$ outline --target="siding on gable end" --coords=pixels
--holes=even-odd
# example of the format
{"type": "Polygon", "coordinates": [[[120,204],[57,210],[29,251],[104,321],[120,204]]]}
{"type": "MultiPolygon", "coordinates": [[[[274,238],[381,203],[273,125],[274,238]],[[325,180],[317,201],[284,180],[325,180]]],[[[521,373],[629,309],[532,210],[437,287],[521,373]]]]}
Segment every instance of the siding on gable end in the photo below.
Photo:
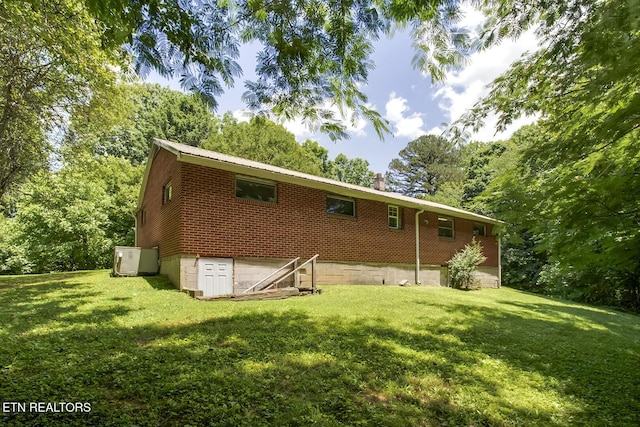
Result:
{"type": "Polygon", "coordinates": [[[180,213],[182,201],[182,163],[178,162],[175,155],[164,149],[160,149],[153,159],[146,184],[143,200],[139,210],[146,210],[146,222],[142,225],[138,217],[138,245],[142,247],[158,247],[160,259],[181,253],[180,240],[181,229],[180,218],[180,213]],[[172,200],[163,205],[163,188],[170,180],[172,185],[172,200]]]}
{"type": "MultiPolygon", "coordinates": [[[[235,173],[181,162],[181,181],[173,180],[175,200],[181,204],[181,221],[174,219],[164,221],[163,227],[172,225],[173,229],[162,228],[171,236],[163,239],[165,252],[161,248],[161,257],[175,254],[177,250],[184,254],[198,254],[203,257],[243,257],[292,259],[299,256],[307,259],[318,252],[321,260],[411,264],[415,262],[415,209],[402,208],[401,230],[388,228],[387,203],[356,198],[356,218],[328,214],[326,210],[326,191],[278,182],[277,204],[235,198],[235,173]]],[[[437,214],[426,212],[420,215],[420,262],[425,265],[444,265],[454,253],[471,241],[473,234],[473,221],[455,218],[455,240],[438,238],[437,214]]],[[[483,265],[497,267],[497,245],[495,237],[491,236],[492,226],[487,224],[487,237],[476,237],[482,244],[487,261],[483,265]]],[[[159,197],[162,192],[153,190],[159,197]]],[[[161,172],[166,166],[158,167],[161,172]]]]}

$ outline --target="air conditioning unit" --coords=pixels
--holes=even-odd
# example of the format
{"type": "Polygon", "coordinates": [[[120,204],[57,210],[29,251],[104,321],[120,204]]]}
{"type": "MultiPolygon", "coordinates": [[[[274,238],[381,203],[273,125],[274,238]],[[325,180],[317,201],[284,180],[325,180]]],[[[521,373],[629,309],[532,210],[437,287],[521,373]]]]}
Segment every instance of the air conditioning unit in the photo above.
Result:
{"type": "Polygon", "coordinates": [[[116,276],[138,276],[141,248],[135,247],[128,247],[116,246],[114,253],[114,263],[113,274],[116,276]]]}
{"type": "Polygon", "coordinates": [[[154,275],[158,273],[158,248],[148,248],[116,246],[114,250],[113,276],[120,276],[154,275]]]}

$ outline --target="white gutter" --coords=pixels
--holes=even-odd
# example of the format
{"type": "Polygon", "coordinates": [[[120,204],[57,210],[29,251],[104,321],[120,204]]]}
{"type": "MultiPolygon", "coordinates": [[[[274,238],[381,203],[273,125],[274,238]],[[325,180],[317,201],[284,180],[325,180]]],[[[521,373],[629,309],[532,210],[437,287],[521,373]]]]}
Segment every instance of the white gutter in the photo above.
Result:
{"type": "Polygon", "coordinates": [[[424,209],[416,212],[415,217],[416,251],[415,277],[415,284],[421,284],[420,279],[420,249],[419,228],[420,224],[419,223],[419,215],[423,213],[424,209]]]}
{"type": "Polygon", "coordinates": [[[137,247],[138,245],[138,224],[137,215],[134,211],[133,215],[134,217],[134,247],[137,247]]]}
{"type": "Polygon", "coordinates": [[[498,235],[498,287],[499,289],[502,285],[502,277],[501,258],[501,237],[502,236],[498,235]]]}

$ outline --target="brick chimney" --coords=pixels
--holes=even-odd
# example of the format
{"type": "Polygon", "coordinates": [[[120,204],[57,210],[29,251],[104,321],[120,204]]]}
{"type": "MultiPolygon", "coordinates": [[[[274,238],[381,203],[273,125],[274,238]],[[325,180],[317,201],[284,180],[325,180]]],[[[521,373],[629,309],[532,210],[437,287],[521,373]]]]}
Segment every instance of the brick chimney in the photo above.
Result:
{"type": "Polygon", "coordinates": [[[383,175],[381,173],[377,173],[374,179],[374,189],[380,191],[385,191],[385,183],[383,175]]]}

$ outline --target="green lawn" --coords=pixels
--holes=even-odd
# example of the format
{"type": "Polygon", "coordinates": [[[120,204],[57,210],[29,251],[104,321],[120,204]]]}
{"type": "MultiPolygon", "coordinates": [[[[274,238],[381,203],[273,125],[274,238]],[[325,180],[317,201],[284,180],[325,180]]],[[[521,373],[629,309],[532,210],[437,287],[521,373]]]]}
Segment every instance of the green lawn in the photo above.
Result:
{"type": "Polygon", "coordinates": [[[427,287],[338,286],[324,287],[321,295],[269,301],[211,302],[196,301],[170,287],[163,278],[110,278],[105,271],[32,276],[0,277],[0,398],[6,411],[8,402],[52,402],[88,402],[92,408],[90,413],[0,413],[0,425],[23,425],[264,426],[480,426],[541,425],[640,426],[640,317],[583,305],[555,301],[508,289],[467,292],[427,287]]]}

